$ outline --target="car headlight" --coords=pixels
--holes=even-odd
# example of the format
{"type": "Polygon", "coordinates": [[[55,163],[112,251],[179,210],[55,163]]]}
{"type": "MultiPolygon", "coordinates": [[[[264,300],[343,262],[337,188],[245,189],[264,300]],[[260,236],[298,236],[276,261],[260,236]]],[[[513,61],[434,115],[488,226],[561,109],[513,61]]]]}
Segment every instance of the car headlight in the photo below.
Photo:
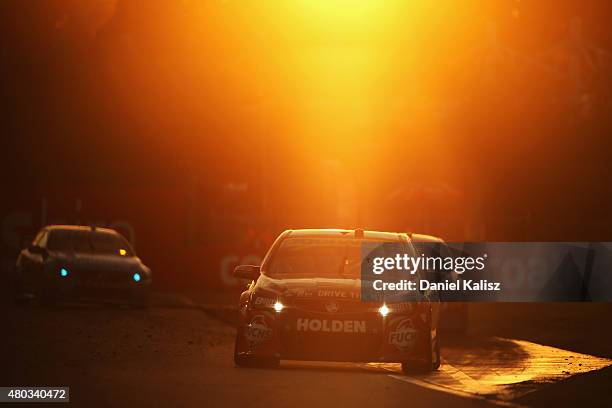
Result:
{"type": "Polygon", "coordinates": [[[412,302],[401,302],[397,303],[385,303],[377,309],[379,314],[384,317],[390,314],[411,313],[418,307],[416,303],[412,302]]]}
{"type": "Polygon", "coordinates": [[[251,296],[250,301],[251,305],[257,307],[272,307],[277,298],[275,294],[260,290],[256,290],[251,296]]]}
{"type": "Polygon", "coordinates": [[[278,294],[271,292],[261,291],[261,290],[254,293],[251,298],[250,302],[250,306],[256,309],[274,310],[275,312],[279,312],[283,310],[286,306],[279,300],[278,294]]]}
{"type": "Polygon", "coordinates": [[[62,278],[68,278],[70,275],[70,271],[67,267],[63,266],[59,268],[59,270],[58,275],[62,278]]]}
{"type": "Polygon", "coordinates": [[[384,317],[388,315],[390,311],[389,307],[385,304],[383,304],[378,310],[379,314],[383,317],[384,317]]]}

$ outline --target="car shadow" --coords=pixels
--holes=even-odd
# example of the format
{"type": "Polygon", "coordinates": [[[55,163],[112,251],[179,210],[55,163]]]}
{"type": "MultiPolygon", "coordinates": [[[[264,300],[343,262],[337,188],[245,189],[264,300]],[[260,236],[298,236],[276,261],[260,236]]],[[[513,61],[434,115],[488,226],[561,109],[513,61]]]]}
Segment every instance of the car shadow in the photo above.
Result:
{"type": "Polygon", "coordinates": [[[367,365],[367,363],[343,362],[329,362],[309,361],[287,360],[283,360],[277,369],[289,371],[304,371],[325,373],[334,372],[355,373],[384,374],[388,374],[388,372],[377,367],[367,365]]]}

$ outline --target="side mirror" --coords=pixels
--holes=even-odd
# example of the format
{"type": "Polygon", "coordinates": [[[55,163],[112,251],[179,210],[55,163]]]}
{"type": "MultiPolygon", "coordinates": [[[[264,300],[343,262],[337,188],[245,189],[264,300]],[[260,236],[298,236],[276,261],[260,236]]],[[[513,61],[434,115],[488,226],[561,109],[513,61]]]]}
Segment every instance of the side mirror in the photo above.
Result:
{"type": "Polygon", "coordinates": [[[28,247],[29,252],[33,254],[37,254],[42,256],[45,261],[48,256],[48,254],[47,249],[36,245],[30,244],[28,247]]]}
{"type": "Polygon", "coordinates": [[[234,270],[234,277],[242,279],[255,280],[259,277],[260,273],[260,266],[250,265],[238,265],[234,270]]]}

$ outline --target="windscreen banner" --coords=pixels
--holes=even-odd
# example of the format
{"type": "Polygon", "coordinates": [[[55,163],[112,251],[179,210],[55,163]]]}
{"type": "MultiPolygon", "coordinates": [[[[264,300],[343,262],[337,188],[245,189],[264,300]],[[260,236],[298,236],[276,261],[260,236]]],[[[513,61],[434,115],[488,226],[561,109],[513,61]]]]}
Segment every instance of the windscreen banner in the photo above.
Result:
{"type": "Polygon", "coordinates": [[[458,242],[450,243],[432,242],[412,243],[372,242],[364,241],[361,246],[361,291],[362,301],[416,301],[427,298],[438,298],[442,301],[479,302],[575,302],[579,301],[606,302],[612,301],[612,242],[458,242]]]}

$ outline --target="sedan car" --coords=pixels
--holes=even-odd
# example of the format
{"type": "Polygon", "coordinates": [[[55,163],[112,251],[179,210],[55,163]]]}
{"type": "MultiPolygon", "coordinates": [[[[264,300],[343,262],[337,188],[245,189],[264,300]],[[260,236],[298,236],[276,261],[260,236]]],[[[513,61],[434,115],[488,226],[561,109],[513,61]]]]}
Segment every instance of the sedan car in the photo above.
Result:
{"type": "Polygon", "coordinates": [[[149,289],[152,279],[150,270],[136,255],[128,241],[119,233],[112,229],[83,226],[53,225],[42,228],[28,247],[20,252],[16,265],[17,295],[29,294],[38,297],[40,301],[46,304],[52,304],[59,300],[76,299],[99,299],[120,300],[135,306],[147,306],[149,289]]]}
{"type": "Polygon", "coordinates": [[[374,302],[361,300],[361,282],[362,244],[366,242],[376,244],[390,242],[401,246],[407,253],[415,254],[410,238],[407,234],[354,230],[289,230],[282,233],[273,244],[264,259],[261,266],[249,265],[238,266],[234,273],[236,277],[252,281],[241,295],[239,303],[239,320],[235,344],[234,361],[237,366],[277,366],[281,359],[326,361],[401,362],[404,372],[425,372],[435,370],[440,366],[440,350],[437,333],[439,303],[431,293],[421,293],[418,301],[389,303],[385,299],[374,302]]]}

